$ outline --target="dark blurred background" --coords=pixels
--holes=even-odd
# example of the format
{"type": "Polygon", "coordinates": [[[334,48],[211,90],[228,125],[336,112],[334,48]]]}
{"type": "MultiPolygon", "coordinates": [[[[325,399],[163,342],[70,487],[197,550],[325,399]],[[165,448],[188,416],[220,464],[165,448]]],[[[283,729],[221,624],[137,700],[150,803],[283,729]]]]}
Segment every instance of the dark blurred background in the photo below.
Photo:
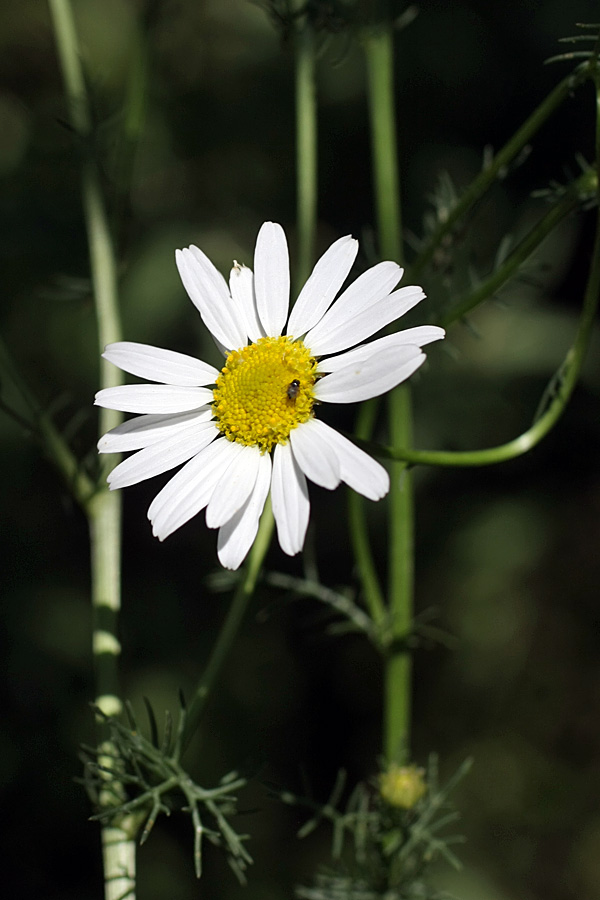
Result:
{"type": "MultiPolygon", "coordinates": [[[[417,471],[417,605],[419,616],[449,637],[420,649],[415,656],[414,756],[420,764],[437,750],[445,778],[470,754],[476,765],[456,794],[467,844],[459,850],[466,867],[459,875],[440,866],[437,882],[463,900],[595,900],[600,894],[600,661],[598,596],[600,523],[597,339],[580,385],[556,430],[529,456],[501,466],[473,471],[417,471]]],[[[196,242],[225,273],[235,258],[251,265],[255,234],[265,218],[283,223],[294,255],[293,57],[262,9],[244,0],[81,0],[75,3],[85,65],[94,95],[97,146],[118,238],[125,338],[217,359],[177,276],[173,249],[196,242]],[[144,127],[131,168],[122,146],[124,87],[135,46],[149,62],[144,127]]],[[[0,776],[4,791],[3,882],[11,898],[83,899],[101,897],[100,837],[79,784],[78,744],[93,741],[87,525],[56,474],[19,427],[3,416],[0,420],[2,589],[0,776]]],[[[237,766],[252,778],[237,826],[252,833],[249,887],[241,888],[216,852],[207,850],[205,881],[193,879],[191,825],[182,815],[160,823],[139,855],[140,899],[208,897],[290,898],[295,883],[308,881],[330,845],[326,828],[301,843],[294,836],[304,816],[271,800],[261,783],[268,780],[324,801],[341,765],[352,782],[372,775],[380,749],[381,673],[377,656],[360,637],[324,637],[324,608],[265,587],[256,599],[188,764],[200,783],[209,786],[237,766]]],[[[41,402],[52,410],[79,456],[94,459],[98,354],[79,192],[77,142],[68,126],[48,9],[40,0],[0,4],[0,176],[1,334],[41,402]]],[[[498,149],[571,65],[543,65],[580,21],[598,21],[597,2],[422,2],[417,19],[397,40],[397,103],[408,255],[444,170],[460,190],[480,170],[485,146],[498,149]]],[[[428,367],[414,380],[418,447],[476,449],[508,440],[528,428],[543,388],[573,339],[589,262],[593,225],[588,213],[565,221],[497,302],[487,304],[430,351],[428,367]]],[[[125,491],[123,689],[142,720],[144,695],[158,711],[177,708],[177,689],[191,692],[224,614],[229,595],[210,588],[216,567],[215,536],[199,517],[161,545],[153,537],[144,513],[165,478],[125,491]]],[[[360,267],[370,263],[376,251],[362,52],[355,42],[341,33],[329,39],[320,58],[319,252],[342,233],[361,238],[360,267]]],[[[592,160],[594,97],[589,84],[570,98],[534,140],[529,157],[492,193],[477,215],[477,242],[466,245],[468,267],[485,275],[505,234],[521,235],[546,208],[531,192],[578,173],[577,152],[592,160]]],[[[345,496],[311,487],[313,510],[307,547],[326,585],[355,584],[345,529],[345,496]]],[[[371,508],[372,540],[385,560],[385,509],[371,508]]],[[[289,559],[274,545],[268,567],[300,576],[303,559],[289,559]]],[[[327,417],[330,423],[351,429],[354,409],[327,417]]],[[[422,321],[439,288],[432,279],[422,321]]]]}

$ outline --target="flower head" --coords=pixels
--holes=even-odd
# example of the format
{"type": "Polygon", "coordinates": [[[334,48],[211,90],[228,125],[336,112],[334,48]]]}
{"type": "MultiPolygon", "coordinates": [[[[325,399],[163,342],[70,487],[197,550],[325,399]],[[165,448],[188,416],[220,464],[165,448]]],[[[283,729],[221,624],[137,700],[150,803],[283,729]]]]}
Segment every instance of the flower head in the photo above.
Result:
{"type": "Polygon", "coordinates": [[[218,556],[224,567],[236,569],[254,542],[262,509],[270,491],[280,547],[292,556],[302,549],[309,517],[307,479],[332,490],[342,481],[371,500],[381,499],[390,488],[386,469],[315,415],[315,403],[352,403],[380,395],[409,377],[426,359],[421,347],[444,336],[443,328],[422,325],[366,343],[360,343],[407,312],[425,296],[419,286],[394,290],[404,271],[393,262],[382,262],[367,270],[336,298],[356,258],[359,243],[349,236],[338,239],[318,261],[289,315],[290,276],[287,242],[281,226],[266,221],[257,236],[253,271],[235,262],[228,284],[210,261],[195,245],[176,252],[176,262],[185,288],[226,359],[221,370],[184,354],[127,341],[108,345],[103,356],[124,371],[152,382],[103,389],[96,396],[96,405],[138,414],[99,439],[99,453],[136,451],[108,475],[111,490],[131,485],[184,464],[156,496],[148,511],[154,533],[161,541],[205,508],[207,527],[218,528],[218,556]]]}
{"type": "Polygon", "coordinates": [[[414,765],[400,766],[392,762],[386,771],[379,776],[380,788],[380,796],[391,806],[404,809],[412,809],[427,791],[424,770],[414,765]]]}

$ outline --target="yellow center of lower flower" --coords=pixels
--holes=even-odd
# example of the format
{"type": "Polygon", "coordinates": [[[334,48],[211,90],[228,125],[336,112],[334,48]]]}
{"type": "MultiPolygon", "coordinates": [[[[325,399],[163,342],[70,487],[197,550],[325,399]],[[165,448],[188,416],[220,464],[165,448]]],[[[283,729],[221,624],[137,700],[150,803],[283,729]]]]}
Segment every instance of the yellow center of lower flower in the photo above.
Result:
{"type": "Polygon", "coordinates": [[[426,794],[427,788],[424,776],[424,770],[412,765],[402,767],[392,762],[386,771],[379,776],[381,797],[392,806],[405,809],[412,809],[421,798],[426,794]]]}
{"type": "Polygon", "coordinates": [[[316,362],[302,341],[283,336],[260,338],[257,342],[230,353],[216,381],[213,408],[218,427],[229,440],[260,447],[261,452],[270,452],[276,443],[286,443],[291,430],[311,417],[314,401],[313,390],[316,378],[316,362]]]}

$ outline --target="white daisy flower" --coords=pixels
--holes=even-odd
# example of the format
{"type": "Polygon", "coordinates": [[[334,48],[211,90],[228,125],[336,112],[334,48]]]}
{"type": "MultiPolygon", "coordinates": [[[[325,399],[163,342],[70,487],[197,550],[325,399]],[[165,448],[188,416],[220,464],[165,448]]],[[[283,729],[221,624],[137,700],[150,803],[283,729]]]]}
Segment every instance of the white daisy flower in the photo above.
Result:
{"type": "Polygon", "coordinates": [[[136,451],[112,470],[107,480],[112,490],[132,485],[185,463],[154,499],[148,511],[154,535],[163,540],[204,508],[208,527],[218,529],[218,557],[224,568],[237,569],[256,538],[260,516],[270,491],[280,547],[290,556],[302,550],[309,517],[308,479],[329,490],[342,482],[374,501],[388,493],[390,479],[384,467],[314,415],[316,404],[357,402],[380,395],[407,379],[426,359],[421,347],[444,336],[442,327],[422,326],[391,334],[366,344],[360,343],[410,310],[425,296],[420,287],[410,286],[394,290],[404,271],[395,262],[382,262],[365,271],[335,300],[358,253],[358,242],[349,236],[338,239],[319,259],[289,315],[290,272],[286,237],[280,225],[266,221],[257,236],[253,271],[235,262],[228,284],[203,252],[194,246],[176,252],[176,262],[186,291],[226,358],[221,370],[187,355],[138,343],[122,342],[107,345],[103,356],[124,371],[154,383],[109,387],[96,394],[96,405],[139,415],[102,436],[97,447],[101,453],[136,451]]]}

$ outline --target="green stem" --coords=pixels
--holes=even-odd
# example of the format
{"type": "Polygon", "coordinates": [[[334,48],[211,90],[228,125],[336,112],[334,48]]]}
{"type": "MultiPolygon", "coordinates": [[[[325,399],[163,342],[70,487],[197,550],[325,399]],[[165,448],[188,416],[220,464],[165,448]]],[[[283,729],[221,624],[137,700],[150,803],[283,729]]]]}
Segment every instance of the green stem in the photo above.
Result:
{"type": "Polygon", "coordinates": [[[439,324],[445,327],[460,319],[482,302],[494,294],[516,273],[521,265],[527,260],[559,223],[571,213],[580,203],[582,196],[589,194],[595,180],[595,172],[586,172],[570,186],[565,195],[540,220],[512,251],[500,266],[487,278],[482,281],[473,291],[457,300],[449,311],[441,317],[439,324]]]}
{"type": "Polygon", "coordinates": [[[211,655],[187,712],[185,725],[180,743],[181,752],[186,748],[193,736],[201,720],[215,683],[221,672],[239,630],[249,603],[254,593],[261,566],[269,546],[274,524],[270,501],[268,498],[262,515],[257,536],[252,547],[244,575],[235,592],[228,612],[212,651],[211,655]]]}
{"type": "Polygon", "coordinates": [[[0,383],[11,383],[16,389],[26,411],[22,415],[15,410],[6,409],[7,412],[17,418],[22,427],[28,429],[39,442],[44,452],[60,473],[73,497],[84,509],[95,491],[95,485],[81,468],[78,461],[47,413],[42,410],[37,400],[20,374],[4,342],[0,338],[0,383]]]}
{"type": "Polygon", "coordinates": [[[451,233],[458,222],[481,198],[501,173],[521,151],[550,116],[571,93],[578,86],[589,77],[590,69],[588,63],[580,66],[560,82],[534,111],[507,143],[495,156],[486,167],[473,181],[444,221],[440,223],[419,254],[410,270],[410,281],[414,280],[427,265],[446,236],[451,233]]]}
{"type": "MultiPolygon", "coordinates": [[[[401,220],[393,82],[393,34],[389,18],[382,14],[382,23],[365,29],[363,44],[366,62],[373,177],[380,250],[381,256],[400,262],[402,257],[401,220]]],[[[349,496],[349,522],[352,545],[366,603],[373,621],[384,630],[388,615],[369,543],[364,500],[352,491],[349,496]]],[[[367,439],[372,433],[378,404],[372,401],[361,405],[355,435],[360,439],[367,439]]],[[[386,643],[385,631],[381,630],[382,644],[386,643]]]]}
{"type": "MultiPolygon", "coordinates": [[[[404,761],[410,754],[411,660],[406,648],[406,639],[412,624],[414,585],[413,572],[414,542],[412,479],[405,463],[396,463],[390,467],[389,523],[388,555],[389,559],[389,648],[385,655],[383,745],[387,760],[404,761]]],[[[385,13],[378,24],[366,33],[365,41],[374,183],[381,256],[402,263],[402,231],[394,93],[394,69],[393,30],[390,15],[385,13]]],[[[393,448],[410,448],[412,440],[412,412],[409,386],[402,385],[390,393],[388,406],[390,435],[393,448]]]]}
{"type": "Polygon", "coordinates": [[[373,175],[376,200],[377,220],[381,257],[402,263],[402,229],[399,193],[398,158],[395,114],[393,60],[393,30],[389,20],[368,30],[365,35],[364,46],[367,68],[373,175]]]}
{"type": "MultiPolygon", "coordinates": [[[[349,529],[357,570],[361,583],[364,599],[372,619],[381,630],[387,619],[385,603],[369,542],[364,499],[357,493],[351,490],[348,495],[349,521],[349,529]]],[[[367,439],[372,433],[378,405],[374,400],[362,404],[359,411],[355,434],[358,439],[367,439]]]]}
{"type": "MultiPolygon", "coordinates": [[[[114,647],[105,663],[97,665],[96,700],[106,714],[113,715],[121,707],[117,689],[119,645],[116,635],[116,620],[120,606],[120,556],[121,510],[120,495],[103,488],[87,505],[92,544],[92,600],[94,611],[94,646],[106,646],[108,634],[114,647]],[[111,698],[106,710],[99,701],[105,697],[111,698]],[[111,610],[110,621],[106,621],[106,608],[111,610]],[[97,632],[104,636],[98,639],[97,632]]],[[[97,169],[92,158],[84,158],[82,169],[82,202],[89,247],[91,274],[97,315],[99,348],[101,352],[106,344],[120,340],[120,329],[115,255],[97,169]]],[[[49,0],[71,122],[85,152],[91,138],[91,117],[72,10],[68,0],[49,0]]],[[[120,383],[120,371],[102,359],[100,375],[100,387],[108,387],[120,383]]],[[[99,428],[101,434],[118,423],[122,418],[120,414],[110,410],[101,410],[99,428]]]]}
{"type": "MultiPolygon", "coordinates": [[[[583,306],[575,339],[551,383],[552,389],[547,407],[529,429],[516,438],[502,445],[477,451],[438,451],[414,450],[396,447],[378,447],[375,452],[382,457],[404,461],[412,465],[418,464],[434,466],[459,467],[468,467],[492,465],[518,457],[535,447],[553,428],[564,411],[579,378],[591,337],[597,311],[600,293],[600,211],[597,215],[595,241],[591,257],[591,266],[584,296],[583,306]]],[[[373,453],[373,444],[369,442],[368,447],[373,453]]]]}
{"type": "MultiPolygon", "coordinates": [[[[98,330],[98,348],[101,354],[107,344],[121,341],[120,312],[118,302],[117,272],[115,252],[97,170],[93,163],[88,162],[84,164],[82,175],[82,195],[84,215],[88,237],[91,270],[98,330]]],[[[118,367],[101,358],[99,385],[103,388],[115,386],[122,383],[122,374],[118,367]]],[[[103,434],[120,423],[123,415],[117,411],[100,408],[99,433],[103,434]]],[[[108,463],[109,468],[114,468],[114,459],[108,463]]]]}
{"type": "MultiPolygon", "coordinates": [[[[99,350],[103,351],[106,344],[120,340],[121,334],[118,304],[116,259],[98,172],[91,148],[92,122],[73,14],[69,0],[48,0],[53,24],[71,123],[80,143],[83,155],[81,178],[82,202],[90,256],[90,265],[97,319],[99,350]]],[[[95,703],[107,715],[117,716],[122,709],[119,686],[120,644],[116,633],[121,602],[121,492],[111,493],[105,488],[93,496],[86,506],[90,526],[93,623],[93,647],[95,666],[95,703]]],[[[134,839],[140,822],[127,816],[103,829],[102,837],[106,900],[114,900],[125,896],[134,900],[136,879],[134,839]]],[[[120,383],[119,370],[102,359],[100,370],[100,386],[104,388],[120,383]]],[[[102,409],[98,425],[101,434],[118,424],[121,419],[120,413],[102,409]]],[[[101,794],[100,805],[111,806],[117,802],[118,785],[101,794]]]]}
{"type": "MultiPolygon", "coordinates": [[[[406,640],[412,628],[414,585],[414,518],[412,476],[405,463],[393,462],[390,468],[390,525],[388,546],[389,558],[389,601],[391,617],[391,644],[386,658],[384,712],[384,751],[387,761],[404,762],[410,757],[410,730],[412,663],[406,640]]],[[[409,448],[412,444],[412,415],[411,392],[408,385],[401,385],[389,394],[389,418],[390,436],[393,448],[409,448]]]]}
{"type": "Polygon", "coordinates": [[[85,84],[73,14],[69,0],[48,0],[58,54],[69,110],[71,124],[77,135],[87,137],[91,130],[91,114],[85,84]]]}
{"type": "Polygon", "coordinates": [[[317,215],[317,114],[315,76],[316,67],[314,31],[310,22],[305,18],[297,27],[295,42],[296,165],[297,197],[298,260],[295,274],[296,286],[295,295],[308,278],[313,264],[317,215]]]}

